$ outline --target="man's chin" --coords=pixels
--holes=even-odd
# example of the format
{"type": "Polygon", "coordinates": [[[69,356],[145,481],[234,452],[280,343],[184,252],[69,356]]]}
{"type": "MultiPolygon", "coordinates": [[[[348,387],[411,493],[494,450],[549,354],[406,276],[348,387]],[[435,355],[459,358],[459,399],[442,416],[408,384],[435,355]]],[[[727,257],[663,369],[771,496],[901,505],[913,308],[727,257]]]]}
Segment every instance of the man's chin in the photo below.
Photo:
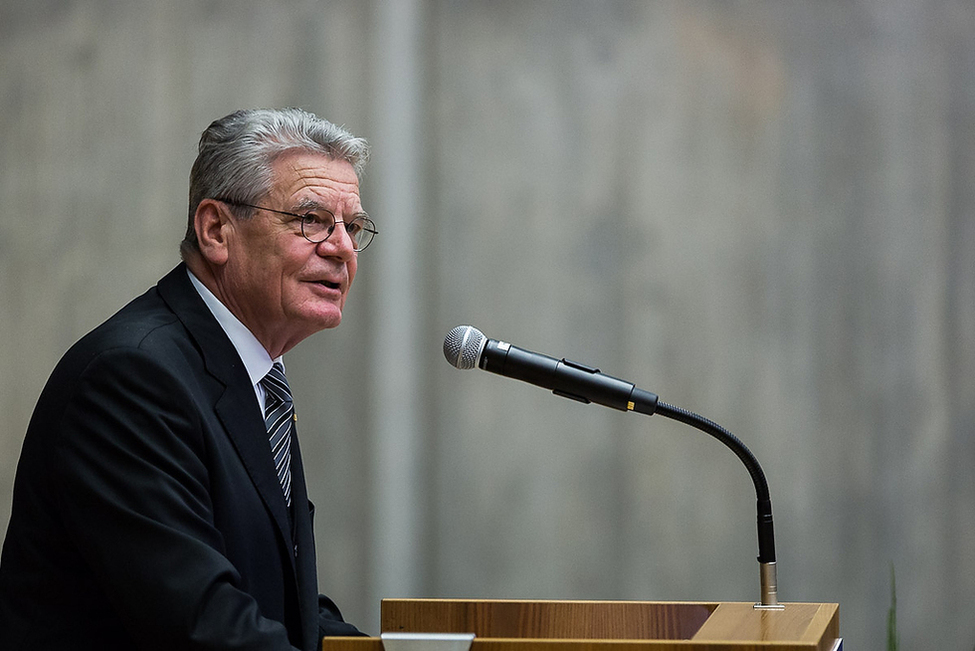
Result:
{"type": "Polygon", "coordinates": [[[333,305],[329,309],[321,311],[315,315],[314,322],[318,330],[332,329],[340,325],[342,318],[342,309],[333,305]]]}

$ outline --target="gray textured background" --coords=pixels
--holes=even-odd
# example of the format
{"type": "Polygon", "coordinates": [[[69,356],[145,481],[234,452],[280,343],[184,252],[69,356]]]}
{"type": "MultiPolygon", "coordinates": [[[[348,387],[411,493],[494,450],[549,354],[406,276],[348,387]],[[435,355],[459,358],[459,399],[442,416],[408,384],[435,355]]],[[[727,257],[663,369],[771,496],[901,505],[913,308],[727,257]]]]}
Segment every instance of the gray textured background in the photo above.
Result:
{"type": "Polygon", "coordinates": [[[342,327],[307,340],[288,356],[317,519],[321,585],[360,626],[377,633],[381,597],[428,596],[752,601],[758,596],[753,489],[737,458],[712,439],[677,423],[573,403],[510,380],[451,369],[441,358],[442,337],[461,322],[526,348],[589,363],[724,424],[744,440],[766,467],[775,509],[781,599],[840,602],[842,631],[851,649],[883,648],[892,568],[896,570],[899,631],[903,648],[972,649],[975,641],[975,227],[975,7],[970,0],[811,2],[807,0],[730,2],[177,0],[171,1],[0,0],[0,352],[0,527],[7,522],[15,462],[34,401],[53,365],[70,344],[174,266],[185,220],[186,182],[198,135],[211,120],[243,106],[300,105],[371,139],[376,155],[363,185],[364,203],[383,232],[364,255],[342,327]]]}

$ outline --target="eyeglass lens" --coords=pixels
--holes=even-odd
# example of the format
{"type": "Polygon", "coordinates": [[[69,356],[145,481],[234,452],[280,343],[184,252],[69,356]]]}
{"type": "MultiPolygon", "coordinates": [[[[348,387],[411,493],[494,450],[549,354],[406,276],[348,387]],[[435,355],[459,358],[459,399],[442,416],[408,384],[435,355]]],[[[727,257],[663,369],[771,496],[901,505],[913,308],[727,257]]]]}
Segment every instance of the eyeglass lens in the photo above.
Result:
{"type": "MultiPolygon", "coordinates": [[[[317,215],[310,213],[303,216],[301,223],[302,233],[305,238],[312,242],[319,243],[329,238],[335,229],[336,222],[331,214],[317,215]]],[[[352,240],[356,251],[362,251],[372,240],[376,232],[374,223],[366,217],[358,216],[348,222],[340,222],[352,240]]]]}

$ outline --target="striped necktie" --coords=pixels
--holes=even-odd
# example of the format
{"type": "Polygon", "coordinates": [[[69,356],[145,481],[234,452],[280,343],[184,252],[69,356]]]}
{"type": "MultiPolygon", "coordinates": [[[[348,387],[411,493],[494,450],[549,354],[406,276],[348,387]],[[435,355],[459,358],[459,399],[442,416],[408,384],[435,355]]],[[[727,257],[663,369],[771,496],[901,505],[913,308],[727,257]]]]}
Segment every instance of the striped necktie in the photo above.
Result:
{"type": "Polygon", "coordinates": [[[291,392],[281,364],[275,363],[261,382],[265,390],[265,422],[275,467],[287,504],[291,506],[291,435],[293,430],[294,410],[291,392]]]}

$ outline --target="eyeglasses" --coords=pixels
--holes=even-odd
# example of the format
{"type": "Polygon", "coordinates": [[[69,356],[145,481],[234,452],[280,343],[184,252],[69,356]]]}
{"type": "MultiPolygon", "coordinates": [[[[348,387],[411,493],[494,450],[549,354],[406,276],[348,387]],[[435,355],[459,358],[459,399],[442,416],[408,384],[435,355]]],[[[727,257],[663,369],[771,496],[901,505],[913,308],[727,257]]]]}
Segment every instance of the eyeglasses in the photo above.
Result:
{"type": "Polygon", "coordinates": [[[375,227],[375,223],[364,213],[359,214],[349,221],[336,220],[331,212],[323,208],[301,214],[267,208],[251,204],[223,199],[215,199],[224,203],[290,216],[299,221],[302,236],[307,240],[316,244],[326,241],[334,231],[337,224],[343,224],[346,232],[352,241],[354,251],[361,252],[369,245],[378,231],[375,227]]]}

